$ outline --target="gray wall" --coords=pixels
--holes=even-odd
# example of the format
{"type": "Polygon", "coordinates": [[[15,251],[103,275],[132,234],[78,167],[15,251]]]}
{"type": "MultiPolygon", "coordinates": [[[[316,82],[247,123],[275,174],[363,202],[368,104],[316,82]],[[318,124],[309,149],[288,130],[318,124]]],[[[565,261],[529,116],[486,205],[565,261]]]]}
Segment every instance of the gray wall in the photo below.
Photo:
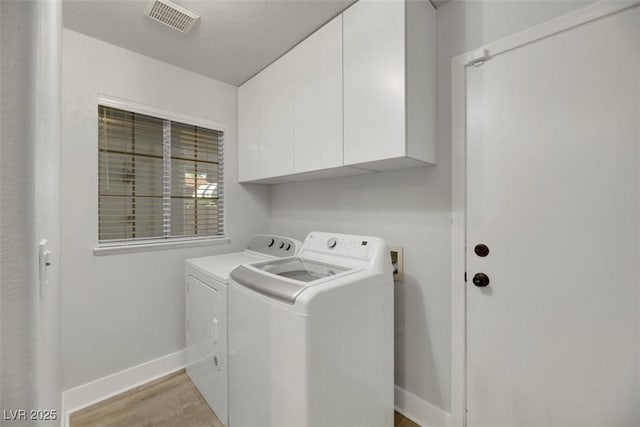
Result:
{"type": "Polygon", "coordinates": [[[236,88],[214,80],[102,42],[69,30],[63,30],[63,47],[62,231],[65,238],[62,244],[62,271],[63,387],[67,389],[179,350],[184,349],[184,259],[243,249],[252,234],[269,231],[269,188],[261,186],[241,186],[236,183],[236,88]],[[94,256],[92,250],[97,244],[97,190],[98,186],[97,97],[99,93],[126,99],[164,109],[224,123],[228,126],[225,138],[225,186],[226,232],[232,244],[184,249],[176,249],[117,255],[94,256]]]}
{"type": "Polygon", "coordinates": [[[437,135],[438,165],[429,167],[320,181],[277,185],[272,188],[271,211],[272,231],[301,238],[310,230],[318,230],[377,235],[386,239],[390,244],[404,246],[405,266],[405,281],[396,286],[395,302],[396,318],[396,385],[445,411],[450,412],[451,326],[451,301],[450,280],[451,258],[451,199],[451,59],[462,53],[582,6],[578,1],[452,1],[437,9],[437,135]]]}
{"type": "MultiPolygon", "coordinates": [[[[1,1],[0,6],[0,176],[0,344],[0,409],[60,409],[61,386],[60,381],[59,265],[60,207],[60,126],[61,6],[59,1],[39,2],[1,1]],[[52,264],[48,272],[48,285],[40,286],[38,271],[38,241],[48,239],[52,264]]],[[[27,421],[11,424],[28,425],[36,423],[27,421]]]]}

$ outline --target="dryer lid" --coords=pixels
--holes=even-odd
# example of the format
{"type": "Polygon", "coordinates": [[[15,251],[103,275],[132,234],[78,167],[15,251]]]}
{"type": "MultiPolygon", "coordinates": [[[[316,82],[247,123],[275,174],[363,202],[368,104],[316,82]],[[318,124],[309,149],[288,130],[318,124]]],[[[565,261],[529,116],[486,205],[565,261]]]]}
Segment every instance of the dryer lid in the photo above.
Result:
{"type": "Polygon", "coordinates": [[[267,256],[246,251],[240,252],[189,259],[186,260],[186,265],[191,267],[203,274],[210,277],[214,280],[226,284],[229,279],[229,272],[238,265],[262,261],[269,259],[267,256]]]}

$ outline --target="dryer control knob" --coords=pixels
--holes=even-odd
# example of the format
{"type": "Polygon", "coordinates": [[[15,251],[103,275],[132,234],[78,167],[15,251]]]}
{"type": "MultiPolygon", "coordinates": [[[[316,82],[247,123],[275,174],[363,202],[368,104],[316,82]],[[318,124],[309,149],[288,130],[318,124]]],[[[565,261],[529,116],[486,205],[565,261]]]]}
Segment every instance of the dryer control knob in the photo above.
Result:
{"type": "Polygon", "coordinates": [[[270,247],[272,247],[274,245],[275,241],[274,239],[270,239],[270,240],[267,246],[270,247]]]}
{"type": "Polygon", "coordinates": [[[338,242],[336,238],[332,238],[327,241],[327,246],[330,250],[331,249],[335,248],[338,242]]]}
{"type": "Polygon", "coordinates": [[[279,246],[280,249],[284,248],[285,243],[283,242],[281,242],[279,246]]]}
{"type": "Polygon", "coordinates": [[[286,248],[286,249],[288,252],[291,248],[291,244],[288,244],[286,248]]]}

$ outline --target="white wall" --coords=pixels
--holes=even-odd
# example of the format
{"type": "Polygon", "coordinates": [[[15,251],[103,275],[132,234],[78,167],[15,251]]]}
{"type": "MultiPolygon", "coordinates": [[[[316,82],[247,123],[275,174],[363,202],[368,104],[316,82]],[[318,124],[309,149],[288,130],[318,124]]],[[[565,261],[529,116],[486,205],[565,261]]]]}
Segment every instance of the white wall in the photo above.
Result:
{"type": "MultiPolygon", "coordinates": [[[[311,230],[329,231],[379,236],[385,238],[390,245],[404,246],[405,281],[396,286],[395,298],[396,342],[396,384],[405,389],[442,408],[446,408],[449,402],[450,312],[449,272],[450,268],[450,203],[448,166],[432,168],[420,168],[320,181],[276,185],[272,190],[272,232],[303,238],[311,230]]],[[[439,151],[439,161],[447,165],[449,153],[439,151]]]]}
{"type": "MultiPolygon", "coordinates": [[[[438,164],[434,167],[397,171],[320,181],[277,185],[272,188],[271,213],[272,231],[301,238],[310,230],[318,230],[377,235],[386,239],[390,244],[403,246],[405,251],[405,281],[396,286],[396,385],[445,411],[450,411],[451,327],[450,255],[451,127],[451,59],[462,53],[577,8],[585,4],[577,1],[452,1],[437,9],[437,68],[438,82],[437,135],[438,164]]],[[[433,420],[417,420],[428,423],[433,420]]]]}
{"type": "MultiPolygon", "coordinates": [[[[58,0],[43,2],[0,1],[0,217],[0,405],[4,410],[60,409],[60,320],[59,293],[60,179],[60,127],[61,5],[58,0]],[[48,238],[52,264],[48,272],[48,284],[41,287],[38,278],[38,241],[48,238]]],[[[20,425],[33,424],[24,421],[20,425]]]]}
{"type": "Polygon", "coordinates": [[[105,43],[69,30],[63,30],[63,67],[62,230],[64,238],[62,245],[62,282],[63,388],[67,389],[176,351],[184,349],[184,318],[183,271],[185,258],[242,249],[252,234],[269,231],[269,188],[261,186],[241,186],[236,183],[236,88],[214,80],[105,43]],[[226,123],[225,148],[225,189],[226,233],[232,244],[208,247],[165,250],[133,254],[94,256],[91,249],[97,245],[98,189],[97,100],[98,92],[169,110],[226,123]]]}

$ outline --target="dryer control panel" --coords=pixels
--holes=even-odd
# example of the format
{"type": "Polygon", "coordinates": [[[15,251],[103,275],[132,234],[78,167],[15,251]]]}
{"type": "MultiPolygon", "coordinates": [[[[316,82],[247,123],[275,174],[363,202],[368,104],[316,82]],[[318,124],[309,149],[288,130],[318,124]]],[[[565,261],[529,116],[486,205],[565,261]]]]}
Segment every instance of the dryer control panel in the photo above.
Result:
{"type": "Polygon", "coordinates": [[[301,245],[299,241],[291,238],[267,234],[258,234],[252,238],[247,247],[247,249],[253,251],[276,257],[283,257],[294,256],[299,252],[301,245]]]}

